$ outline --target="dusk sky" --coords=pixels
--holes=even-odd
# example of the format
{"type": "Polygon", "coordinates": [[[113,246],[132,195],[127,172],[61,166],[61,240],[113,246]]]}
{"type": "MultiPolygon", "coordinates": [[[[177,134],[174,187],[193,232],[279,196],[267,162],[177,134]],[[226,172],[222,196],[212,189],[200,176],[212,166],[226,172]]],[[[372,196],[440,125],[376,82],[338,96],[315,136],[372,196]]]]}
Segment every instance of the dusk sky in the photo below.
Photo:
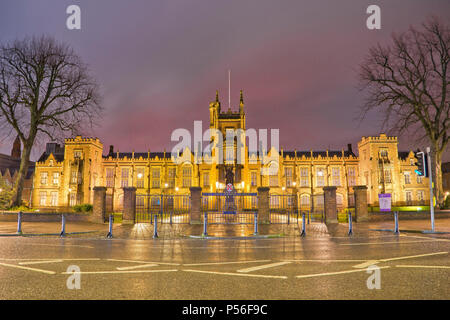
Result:
{"type": "MultiPolygon", "coordinates": [[[[88,65],[101,87],[105,112],[99,127],[86,135],[99,137],[107,154],[110,143],[121,151],[162,151],[165,147],[169,152],[176,143],[170,141],[171,132],[178,127],[193,130],[193,120],[203,120],[203,129],[207,129],[209,122],[208,107],[218,89],[223,108],[228,108],[228,69],[231,69],[231,102],[233,111],[238,109],[239,89],[244,91],[247,128],[276,128],[280,130],[280,144],[286,150],[310,150],[341,149],[352,143],[355,152],[361,136],[376,135],[381,132],[380,116],[374,112],[360,124],[357,119],[365,95],[357,90],[358,67],[371,45],[389,43],[392,32],[405,30],[411,25],[419,26],[427,17],[434,14],[446,22],[450,22],[450,0],[346,1],[324,0],[317,1],[233,0],[129,0],[125,1],[99,0],[0,0],[0,42],[32,35],[49,34],[70,44],[88,65]],[[81,7],[81,30],[67,30],[66,25],[66,7],[75,3],[81,7]],[[368,30],[366,26],[366,9],[371,3],[381,6],[381,30],[368,30]]],[[[418,146],[408,136],[400,137],[399,150],[409,150],[418,146]]],[[[0,137],[0,153],[9,153],[14,135],[7,138],[0,137]]],[[[44,146],[38,146],[33,153],[33,161],[42,153],[44,146]]],[[[443,160],[450,159],[448,151],[443,160]]]]}

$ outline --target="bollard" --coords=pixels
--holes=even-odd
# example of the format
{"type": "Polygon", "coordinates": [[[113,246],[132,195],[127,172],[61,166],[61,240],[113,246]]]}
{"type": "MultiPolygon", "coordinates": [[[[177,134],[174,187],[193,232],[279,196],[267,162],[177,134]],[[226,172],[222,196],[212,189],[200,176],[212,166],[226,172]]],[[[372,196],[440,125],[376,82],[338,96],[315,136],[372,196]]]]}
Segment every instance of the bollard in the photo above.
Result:
{"type": "Polygon", "coordinates": [[[310,222],[311,212],[308,212],[308,221],[307,222],[309,226],[310,222]]]}
{"type": "Polygon", "coordinates": [[[155,214],[154,219],[154,233],[153,238],[158,238],[157,225],[157,220],[158,216],[159,215],[155,214]]]}
{"type": "Polygon", "coordinates": [[[62,214],[61,226],[61,230],[60,237],[64,237],[66,235],[65,230],[66,219],[64,214],[62,214]]]}
{"type": "Polygon", "coordinates": [[[399,226],[398,215],[398,211],[395,211],[394,213],[395,225],[394,230],[394,234],[398,235],[399,233],[399,226]]]}
{"type": "Polygon", "coordinates": [[[255,211],[254,218],[254,235],[257,235],[258,233],[258,223],[257,218],[257,214],[255,211]]]}
{"type": "Polygon", "coordinates": [[[306,235],[306,225],[305,227],[306,220],[305,222],[306,216],[304,212],[302,214],[302,230],[300,236],[303,237],[306,235]]]}
{"type": "Polygon", "coordinates": [[[202,236],[206,237],[207,235],[207,214],[205,211],[204,218],[204,223],[203,234],[202,236]]]}
{"type": "Polygon", "coordinates": [[[110,239],[114,236],[112,235],[113,221],[113,216],[111,213],[109,216],[109,231],[107,235],[107,238],[110,239]]]}
{"type": "Polygon", "coordinates": [[[287,223],[289,226],[290,222],[290,211],[288,211],[287,215],[288,213],[287,219],[287,223]]]}
{"type": "Polygon", "coordinates": [[[22,211],[19,211],[18,214],[18,221],[17,230],[17,234],[22,234],[22,211]]]}
{"type": "Polygon", "coordinates": [[[171,210],[170,215],[170,225],[172,225],[172,218],[173,214],[171,210]]]}
{"type": "Polygon", "coordinates": [[[350,210],[348,213],[348,217],[349,229],[348,233],[349,237],[351,235],[353,235],[352,220],[352,214],[350,210]]]}

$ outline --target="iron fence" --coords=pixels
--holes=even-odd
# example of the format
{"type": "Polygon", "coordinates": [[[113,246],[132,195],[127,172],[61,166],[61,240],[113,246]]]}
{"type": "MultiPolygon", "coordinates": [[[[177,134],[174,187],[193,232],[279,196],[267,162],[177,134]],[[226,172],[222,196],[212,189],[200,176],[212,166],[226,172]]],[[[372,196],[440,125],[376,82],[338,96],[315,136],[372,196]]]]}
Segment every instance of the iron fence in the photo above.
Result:
{"type": "Polygon", "coordinates": [[[202,210],[203,212],[202,219],[205,220],[205,214],[207,215],[206,219],[208,224],[253,224],[257,210],[257,193],[202,193],[202,210]]]}
{"type": "Polygon", "coordinates": [[[190,195],[165,195],[143,194],[136,194],[136,223],[153,223],[155,214],[161,223],[189,223],[190,221],[189,215],[190,209],[190,195]]]}

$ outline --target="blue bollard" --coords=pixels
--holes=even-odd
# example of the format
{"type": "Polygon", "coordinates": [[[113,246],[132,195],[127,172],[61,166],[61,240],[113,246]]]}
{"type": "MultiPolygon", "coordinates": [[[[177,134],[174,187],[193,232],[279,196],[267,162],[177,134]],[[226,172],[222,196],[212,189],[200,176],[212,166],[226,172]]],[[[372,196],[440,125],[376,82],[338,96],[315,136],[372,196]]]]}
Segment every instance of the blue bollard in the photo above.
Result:
{"type": "Polygon", "coordinates": [[[206,237],[207,235],[207,214],[205,211],[204,218],[204,223],[203,234],[202,236],[206,237]]]}
{"type": "Polygon", "coordinates": [[[109,216],[109,231],[107,235],[107,238],[110,239],[114,236],[112,235],[113,221],[113,216],[111,213],[109,216]]]}
{"type": "Polygon", "coordinates": [[[394,234],[398,235],[400,233],[399,230],[398,212],[399,211],[395,211],[394,214],[395,225],[394,230],[394,234]]]}
{"type": "Polygon", "coordinates": [[[349,229],[348,233],[349,237],[351,235],[353,235],[352,220],[352,214],[349,210],[348,215],[349,229]]]}
{"type": "Polygon", "coordinates": [[[255,211],[254,218],[254,235],[257,235],[258,233],[258,223],[257,218],[257,214],[255,211]]]}
{"type": "Polygon", "coordinates": [[[63,215],[62,213],[61,229],[60,237],[65,237],[66,233],[65,232],[65,227],[66,221],[64,213],[63,215]]]}
{"type": "Polygon", "coordinates": [[[154,219],[154,233],[153,238],[158,238],[157,225],[157,219],[158,217],[157,216],[159,215],[155,214],[154,219]]]}
{"type": "Polygon", "coordinates": [[[302,230],[300,236],[303,237],[306,235],[306,216],[304,212],[302,214],[302,230]]]}
{"type": "Polygon", "coordinates": [[[17,230],[17,234],[22,234],[22,213],[20,210],[18,213],[18,221],[17,230]]]}

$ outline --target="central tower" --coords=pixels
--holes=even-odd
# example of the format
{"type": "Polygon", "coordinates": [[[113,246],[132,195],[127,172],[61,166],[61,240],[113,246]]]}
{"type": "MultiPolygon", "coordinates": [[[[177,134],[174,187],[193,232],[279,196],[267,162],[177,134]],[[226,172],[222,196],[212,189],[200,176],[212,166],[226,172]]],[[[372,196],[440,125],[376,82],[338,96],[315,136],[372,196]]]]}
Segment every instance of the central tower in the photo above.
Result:
{"type": "Polygon", "coordinates": [[[225,183],[225,179],[226,167],[232,167],[235,182],[241,182],[241,174],[242,164],[239,164],[237,160],[238,150],[237,152],[238,136],[244,145],[243,150],[246,150],[245,143],[245,119],[243,93],[241,89],[240,94],[239,111],[233,112],[230,107],[226,112],[222,111],[218,91],[216,91],[216,96],[215,101],[209,104],[210,118],[211,142],[213,142],[215,146],[222,141],[223,145],[222,152],[224,162],[216,164],[216,168],[218,171],[218,181],[223,184],[225,183]],[[227,143],[227,135],[233,134],[233,138],[231,143],[227,143]],[[217,137],[220,133],[221,137],[217,137]]]}

